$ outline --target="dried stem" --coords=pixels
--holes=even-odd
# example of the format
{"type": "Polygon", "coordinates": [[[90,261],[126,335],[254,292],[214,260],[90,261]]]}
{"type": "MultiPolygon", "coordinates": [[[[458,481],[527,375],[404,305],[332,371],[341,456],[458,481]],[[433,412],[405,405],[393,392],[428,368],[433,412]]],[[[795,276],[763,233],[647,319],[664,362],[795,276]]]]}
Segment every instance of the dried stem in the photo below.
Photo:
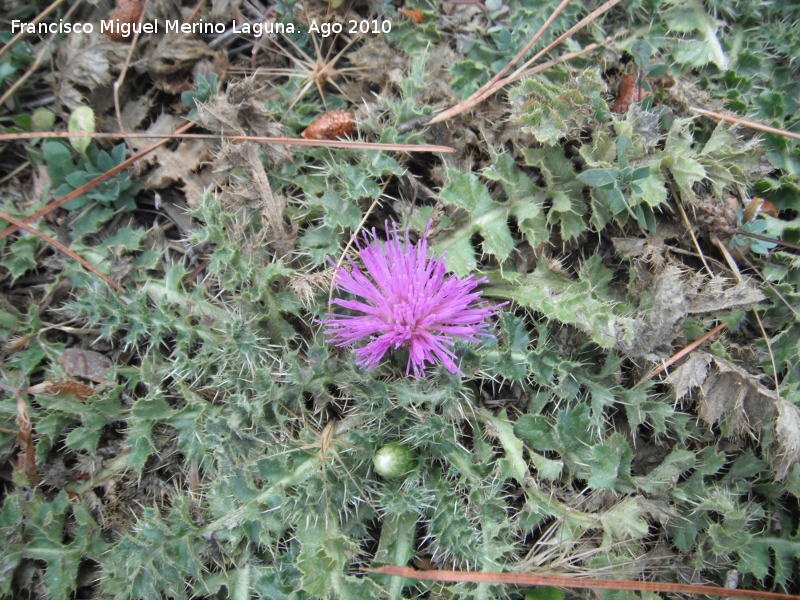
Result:
{"type": "Polygon", "coordinates": [[[53,40],[52,38],[47,41],[38,54],[33,62],[23,75],[20,76],[14,83],[0,98],[0,106],[5,104],[7,100],[13,96],[17,91],[38,69],[49,50],[53,40]]]}
{"type": "MultiPolygon", "coordinates": [[[[190,23],[193,22],[205,4],[205,0],[199,0],[192,12],[186,20],[186,23],[190,23]]],[[[231,5],[234,6],[236,5],[231,5]]]]}
{"type": "Polygon", "coordinates": [[[760,330],[766,345],[771,361],[773,372],[773,378],[776,393],[780,394],[780,384],[778,378],[778,372],[774,354],[772,350],[770,340],[765,329],[762,321],[755,307],[752,310],[755,317],[759,325],[760,330]]]}
{"type": "MultiPolygon", "coordinates": [[[[526,69],[544,55],[590,23],[594,22],[598,18],[622,0],[609,0],[560,36],[536,55],[527,61],[513,73],[506,78],[504,85],[516,81],[525,74],[526,69]]],[[[501,86],[490,92],[492,93],[503,86],[501,86]]]]}
{"type": "MultiPolygon", "coordinates": [[[[377,199],[373,201],[355,230],[348,241],[336,265],[337,269],[341,267],[347,254],[356,238],[374,209],[375,209],[388,186],[390,179],[385,182],[377,199]]],[[[337,271],[335,270],[330,283],[328,306],[330,311],[330,309],[337,271]]]]}
{"type": "Polygon", "coordinates": [[[26,161],[24,162],[12,171],[5,176],[0,179],[0,185],[1,185],[12,179],[17,175],[26,169],[31,165],[30,161],[26,161]]]}
{"type": "Polygon", "coordinates": [[[594,43],[587,46],[579,51],[568,53],[557,58],[545,62],[530,68],[521,73],[518,78],[527,77],[537,74],[557,65],[585,55],[604,45],[613,39],[613,37],[608,37],[602,44],[598,43],[594,43]]]}
{"type": "MultiPolygon", "coordinates": [[[[22,76],[19,77],[15,82],[0,98],[0,106],[2,106],[7,100],[13,96],[17,91],[39,68],[42,62],[47,55],[55,36],[54,34],[45,44],[38,54],[34,61],[22,76]]],[[[64,16],[66,20],[75,10],[79,6],[80,2],[78,1],[71,7],[64,16]]],[[[14,40],[0,50],[0,56],[2,56],[4,50],[8,48],[14,40]]]]}
{"type": "Polygon", "coordinates": [[[553,22],[567,6],[570,0],[563,0],[548,18],[537,32],[519,53],[500,71],[470,97],[479,96],[491,89],[493,85],[502,79],[511,68],[518,63],[547,30],[553,22]]]}
{"type": "Polygon", "coordinates": [[[39,231],[33,227],[20,220],[10,216],[0,211],[0,220],[4,220],[12,224],[18,228],[23,229],[47,243],[68,256],[77,262],[87,270],[98,276],[114,289],[120,292],[126,291],[119,285],[74,252],[56,240],[39,231]]]}
{"type": "Polygon", "coordinates": [[[445,120],[463,112],[481,101],[487,96],[494,85],[501,81],[503,77],[533,46],[546,31],[557,17],[566,7],[570,0],[563,0],[561,2],[523,49],[497,74],[468,98],[441,113],[433,118],[431,124],[445,120]]]}
{"type": "MultiPolygon", "coordinates": [[[[715,236],[711,236],[712,241],[718,248],[723,255],[733,272],[737,282],[742,283],[743,279],[736,260],[732,255],[726,244],[715,237],[715,236]]],[[[774,356],[768,336],[758,313],[755,307],[752,310],[759,325],[772,363],[775,388],[778,393],[780,388],[777,376],[777,370],[774,356]]]]}
{"type": "Polygon", "coordinates": [[[377,568],[361,568],[362,571],[375,574],[396,576],[420,580],[448,582],[479,582],[531,586],[547,586],[567,588],[628,590],[670,593],[739,597],[763,600],[800,600],[800,597],[788,594],[725,588],[712,586],[642,581],[593,579],[523,573],[469,572],[436,570],[418,571],[412,568],[389,565],[377,568]]]}
{"type": "Polygon", "coordinates": [[[699,108],[690,106],[688,110],[717,120],[721,120],[747,128],[794,139],[800,140],[800,134],[785,130],[772,127],[755,122],[699,108]]]}
{"type": "Polygon", "coordinates": [[[42,138],[87,138],[110,139],[133,138],[195,139],[209,139],[260,143],[293,146],[327,147],[334,148],[404,152],[432,152],[451,153],[456,150],[447,146],[427,145],[391,144],[335,140],[317,140],[300,138],[268,137],[216,134],[183,134],[175,133],[169,134],[144,132],[128,133],[50,132],[23,132],[11,134],[0,134],[0,141],[42,138]]]}
{"type": "Polygon", "coordinates": [[[693,228],[684,209],[683,208],[681,199],[676,190],[673,186],[671,181],[667,181],[668,185],[672,194],[676,201],[675,203],[681,216],[683,222],[691,238],[701,260],[708,273],[713,277],[714,275],[708,264],[697,239],[694,233],[693,228]]]}
{"type": "Polygon", "coordinates": [[[735,233],[756,239],[772,243],[796,250],[800,250],[800,244],[796,244],[789,242],[784,241],[779,239],[750,232],[740,229],[736,229],[735,233]]]}
{"type": "MultiPolygon", "coordinates": [[[[379,199],[375,199],[372,203],[354,232],[353,233],[347,243],[336,265],[337,268],[340,268],[357,235],[374,209],[379,204],[379,199]]],[[[330,283],[328,304],[330,308],[336,276],[335,271],[330,283]]],[[[381,195],[386,188],[386,183],[381,193],[381,195]]]]}
{"type": "Polygon", "coordinates": [[[17,434],[17,443],[19,451],[18,458],[18,470],[27,474],[29,481],[32,485],[37,485],[40,480],[39,474],[35,462],[35,451],[33,441],[32,428],[27,403],[20,389],[0,383],[0,388],[15,394],[17,401],[17,414],[15,422],[18,428],[18,432],[10,432],[17,434]]]}

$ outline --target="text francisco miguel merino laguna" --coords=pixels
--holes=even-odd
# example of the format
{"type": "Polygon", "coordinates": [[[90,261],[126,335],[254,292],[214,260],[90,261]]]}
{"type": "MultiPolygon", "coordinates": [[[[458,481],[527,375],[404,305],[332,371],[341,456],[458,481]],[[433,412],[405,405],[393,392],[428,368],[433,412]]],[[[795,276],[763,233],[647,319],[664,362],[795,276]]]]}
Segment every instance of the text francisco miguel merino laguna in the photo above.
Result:
{"type": "MultiPolygon", "coordinates": [[[[145,23],[133,23],[121,22],[118,18],[99,21],[99,33],[121,34],[126,37],[134,33],[158,34],[162,32],[167,33],[202,34],[221,34],[228,30],[227,24],[206,22],[183,23],[179,20],[157,20],[145,23]]],[[[23,32],[31,34],[60,33],[64,34],[75,33],[91,33],[95,30],[96,24],[85,22],[70,23],[59,20],[58,22],[34,24],[18,20],[12,20],[12,34],[23,32]]],[[[296,29],[293,23],[246,23],[238,24],[232,20],[230,27],[234,33],[259,36],[266,34],[279,33],[295,33],[296,29]]]]}

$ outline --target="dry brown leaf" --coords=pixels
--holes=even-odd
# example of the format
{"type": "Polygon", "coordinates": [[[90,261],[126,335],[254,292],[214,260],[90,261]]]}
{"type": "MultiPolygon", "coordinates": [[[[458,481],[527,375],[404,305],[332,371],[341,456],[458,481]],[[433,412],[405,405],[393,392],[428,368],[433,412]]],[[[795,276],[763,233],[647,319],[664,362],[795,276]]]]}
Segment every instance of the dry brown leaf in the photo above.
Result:
{"type": "Polygon", "coordinates": [[[701,385],[707,377],[708,367],[712,359],[711,355],[701,352],[696,352],[691,354],[685,362],[669,374],[668,381],[674,388],[676,393],[676,399],[679,400],[685,396],[693,389],[701,385]]]}
{"type": "Polygon", "coordinates": [[[423,13],[421,9],[414,10],[401,8],[399,12],[404,16],[415,23],[419,24],[423,24],[423,13]]]}
{"type": "MultiPolygon", "coordinates": [[[[152,98],[148,95],[143,95],[136,98],[129,100],[123,107],[120,115],[123,128],[127,132],[133,131],[139,128],[146,120],[152,105],[152,98]]],[[[105,122],[112,127],[118,127],[116,120],[109,119],[105,122]]]]}
{"type": "Polygon", "coordinates": [[[148,54],[137,69],[141,73],[153,76],[173,76],[190,70],[195,63],[204,58],[212,58],[216,53],[203,41],[194,37],[176,34],[167,34],[160,41],[148,54]]]}
{"type": "Polygon", "coordinates": [[[71,110],[86,105],[92,106],[100,114],[113,105],[113,81],[129,49],[126,45],[114,43],[105,36],[98,33],[72,33],[66,37],[56,59],[57,68],[53,71],[57,81],[55,93],[57,98],[71,110]]]}
{"type": "Polygon", "coordinates": [[[687,301],[684,294],[684,286],[681,270],[674,266],[667,266],[651,284],[651,290],[653,298],[651,308],[639,314],[635,320],[633,341],[625,348],[625,352],[634,357],[643,357],[649,355],[663,346],[663,351],[669,356],[671,349],[670,345],[677,333],[679,321],[688,313],[687,301]]]}
{"type": "Polygon", "coordinates": [[[800,409],[778,396],[775,392],[764,387],[757,378],[731,362],[699,351],[692,357],[697,363],[709,366],[705,378],[695,364],[692,373],[679,376],[677,371],[669,378],[669,382],[678,389],[678,385],[685,386],[687,379],[691,378],[692,387],[699,387],[702,393],[698,395],[698,416],[711,427],[722,419],[735,435],[747,434],[756,436],[769,421],[773,419],[775,434],[773,444],[775,455],[773,466],[775,480],[780,481],[786,478],[794,464],[800,462],[800,409]]]}
{"type": "Polygon", "coordinates": [[[633,341],[621,346],[621,350],[634,357],[645,357],[658,363],[663,356],[672,354],[672,342],[678,335],[682,321],[687,315],[724,312],[729,310],[749,308],[765,298],[763,294],[749,279],[733,286],[726,287],[727,280],[718,276],[711,280],[701,274],[696,274],[687,278],[677,266],[669,265],[648,284],[653,297],[651,307],[637,316],[635,320],[633,341]]]}
{"type": "MultiPolygon", "coordinates": [[[[173,115],[163,113],[147,128],[147,133],[151,133],[155,135],[166,134],[171,134],[186,121],[173,115]]],[[[159,137],[151,138],[132,138],[127,141],[137,152],[145,148],[154,145],[163,139],[159,137]]],[[[154,153],[151,153],[141,159],[141,161],[147,164],[151,164],[155,163],[154,153]]]]}
{"type": "Polygon", "coordinates": [[[717,276],[702,285],[694,298],[689,292],[689,314],[699,314],[718,313],[723,311],[749,308],[766,298],[764,294],[748,279],[732,287],[727,287],[727,279],[717,276]]]}
{"type": "MultiPolygon", "coordinates": [[[[179,143],[178,147],[173,150],[164,145],[142,159],[145,164],[157,166],[145,179],[145,185],[153,189],[163,189],[175,183],[182,183],[188,198],[187,203],[191,206],[196,206],[207,184],[197,173],[202,165],[211,161],[214,142],[207,140],[198,140],[190,139],[179,143]]],[[[172,115],[162,114],[147,128],[147,133],[159,134],[172,133],[185,121],[172,115]]],[[[132,138],[131,143],[137,151],[156,143],[159,138],[132,138]]]]}
{"type": "Polygon", "coordinates": [[[77,400],[82,401],[95,391],[92,387],[77,381],[68,379],[58,380],[51,378],[27,389],[25,393],[34,394],[55,395],[62,394],[66,394],[75,396],[77,400]]]}
{"type": "Polygon", "coordinates": [[[97,383],[101,383],[106,380],[106,373],[113,365],[110,359],[99,353],[93,351],[74,348],[68,348],[62,355],[58,362],[65,367],[68,374],[75,377],[79,377],[93,381],[97,383]]]}
{"type": "Polygon", "coordinates": [[[766,418],[774,412],[774,406],[780,399],[771,391],[760,385],[757,379],[739,367],[723,359],[712,357],[713,367],[701,387],[703,394],[698,407],[699,417],[710,426],[715,425],[725,414],[728,424],[735,434],[757,433],[766,418]]]}
{"type": "Polygon", "coordinates": [[[778,481],[785,479],[791,471],[794,464],[800,462],[800,409],[796,406],[781,399],[776,405],[778,416],[775,427],[777,438],[778,452],[774,463],[775,477],[778,481]]]}
{"type": "Polygon", "coordinates": [[[175,150],[171,150],[163,145],[152,154],[157,163],[157,167],[147,176],[145,184],[148,188],[158,189],[164,188],[174,183],[182,181],[188,181],[193,173],[205,162],[211,158],[211,142],[207,140],[192,139],[181,142],[175,150]]]}

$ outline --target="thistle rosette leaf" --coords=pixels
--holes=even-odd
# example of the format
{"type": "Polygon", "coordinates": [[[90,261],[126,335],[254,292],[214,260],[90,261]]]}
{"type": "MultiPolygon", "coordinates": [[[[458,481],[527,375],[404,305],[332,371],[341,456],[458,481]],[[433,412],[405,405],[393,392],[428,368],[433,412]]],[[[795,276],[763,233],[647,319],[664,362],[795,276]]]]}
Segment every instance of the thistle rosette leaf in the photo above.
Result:
{"type": "Polygon", "coordinates": [[[427,235],[412,245],[406,230],[404,242],[398,236],[396,223],[390,228],[386,224],[387,242],[379,244],[374,228],[371,236],[364,234],[364,245],[356,243],[366,274],[351,261],[351,272],[335,265],[337,287],[359,299],[334,299],[334,304],[361,314],[349,315],[329,314],[325,322],[328,341],[340,347],[351,346],[366,338],[370,342],[354,351],[357,366],[368,370],[375,368],[389,349],[407,348],[409,353],[406,375],[413,371],[416,378],[424,376],[426,363],[434,364],[438,361],[451,373],[464,375],[456,364],[457,357],[453,351],[455,340],[477,342],[488,335],[488,318],[494,314],[493,308],[477,303],[483,292],[474,290],[486,279],[476,279],[472,274],[462,279],[452,275],[447,278],[444,256],[427,256],[427,235]]]}

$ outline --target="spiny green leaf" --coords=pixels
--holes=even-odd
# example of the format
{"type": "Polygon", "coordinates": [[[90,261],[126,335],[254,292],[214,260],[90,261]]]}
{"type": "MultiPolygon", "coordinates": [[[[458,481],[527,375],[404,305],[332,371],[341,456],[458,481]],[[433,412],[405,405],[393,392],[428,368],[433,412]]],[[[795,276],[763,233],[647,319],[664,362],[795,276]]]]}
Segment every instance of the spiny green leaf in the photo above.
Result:
{"type": "Polygon", "coordinates": [[[717,25],[714,19],[706,14],[700,2],[694,1],[676,3],[674,7],[668,10],[665,16],[670,30],[682,33],[698,33],[701,39],[693,41],[684,41],[676,45],[673,49],[673,57],[679,62],[695,67],[701,67],[712,61],[722,72],[728,68],[728,59],[717,36],[717,25]]]}
{"type": "Polygon", "coordinates": [[[513,425],[508,421],[504,410],[496,417],[492,416],[488,411],[482,411],[482,416],[493,426],[497,433],[497,436],[506,454],[505,460],[508,466],[508,473],[522,486],[526,486],[527,467],[523,459],[523,447],[522,442],[514,433],[513,425]]]}
{"type": "Polygon", "coordinates": [[[618,340],[630,340],[633,334],[632,321],[629,317],[615,314],[613,304],[596,295],[589,282],[574,281],[548,270],[544,265],[544,261],[540,261],[535,271],[524,276],[508,273],[491,272],[487,274],[490,284],[484,292],[486,296],[512,300],[521,305],[541,313],[547,318],[575,326],[589,334],[596,343],[605,348],[613,347],[618,340]]]}

